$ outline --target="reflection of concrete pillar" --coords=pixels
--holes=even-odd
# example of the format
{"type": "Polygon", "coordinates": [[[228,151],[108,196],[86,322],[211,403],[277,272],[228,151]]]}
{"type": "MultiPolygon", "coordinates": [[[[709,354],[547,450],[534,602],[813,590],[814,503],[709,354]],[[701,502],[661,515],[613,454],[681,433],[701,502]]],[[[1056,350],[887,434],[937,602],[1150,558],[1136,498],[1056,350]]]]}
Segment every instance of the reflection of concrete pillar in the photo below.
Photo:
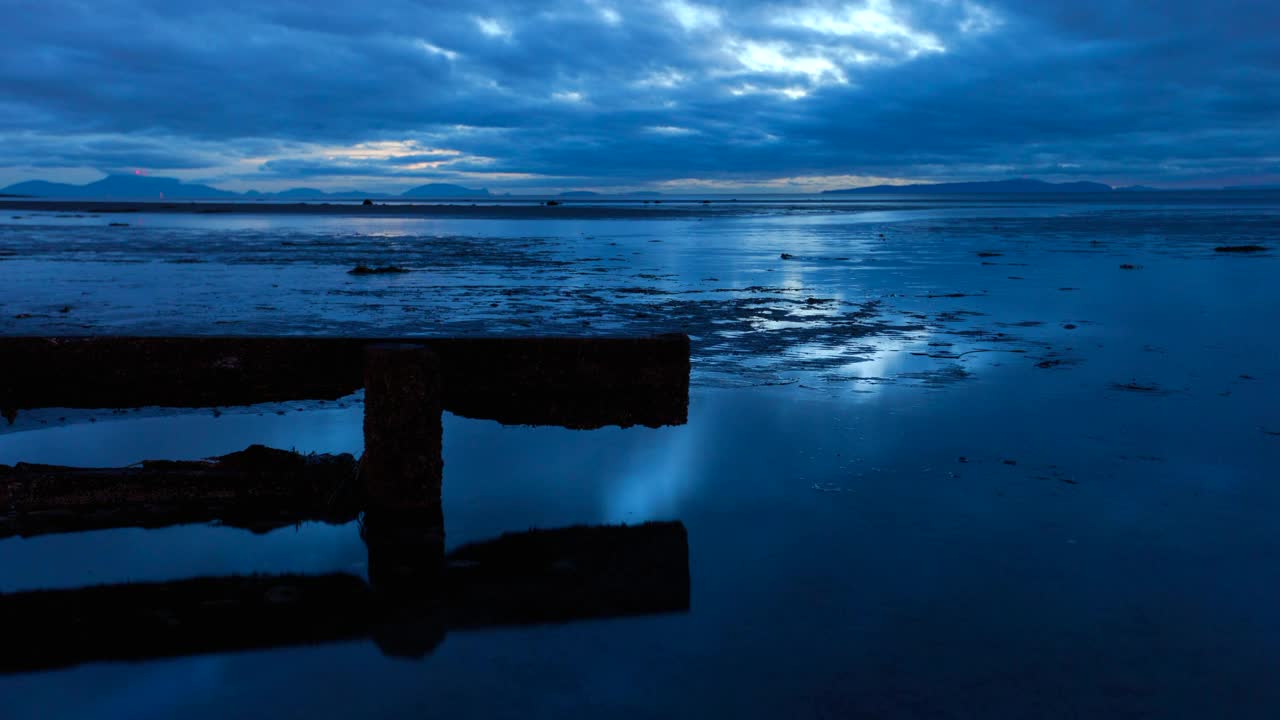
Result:
{"type": "Polygon", "coordinates": [[[363,535],[369,550],[369,578],[382,603],[395,615],[395,609],[419,606],[436,592],[444,545],[443,518],[441,499],[442,465],[441,387],[438,358],[423,346],[408,344],[380,344],[367,347],[365,355],[365,453],[360,465],[366,499],[363,535]]]}
{"type": "Polygon", "coordinates": [[[406,344],[369,345],[365,353],[365,407],[364,426],[365,450],[361,470],[368,510],[422,514],[442,522],[441,498],[442,462],[441,386],[438,359],[434,353],[422,346],[406,344]]]}
{"type": "Polygon", "coordinates": [[[446,592],[443,583],[444,537],[438,519],[431,515],[412,511],[371,511],[365,514],[362,532],[368,551],[368,573],[377,606],[377,621],[372,629],[374,639],[384,654],[395,657],[424,658],[443,640],[445,632],[444,617],[440,606],[446,592]]]}
{"type": "Polygon", "coordinates": [[[412,659],[421,659],[432,653],[444,640],[447,630],[444,613],[439,609],[439,594],[422,596],[412,604],[405,602],[395,605],[384,603],[379,612],[379,620],[372,628],[372,638],[383,654],[389,657],[412,659]]]}
{"type": "Polygon", "coordinates": [[[362,535],[368,550],[368,570],[370,582],[382,601],[392,606],[415,605],[438,590],[444,555],[444,533],[437,514],[408,511],[385,511],[369,510],[363,518],[362,535]]]}

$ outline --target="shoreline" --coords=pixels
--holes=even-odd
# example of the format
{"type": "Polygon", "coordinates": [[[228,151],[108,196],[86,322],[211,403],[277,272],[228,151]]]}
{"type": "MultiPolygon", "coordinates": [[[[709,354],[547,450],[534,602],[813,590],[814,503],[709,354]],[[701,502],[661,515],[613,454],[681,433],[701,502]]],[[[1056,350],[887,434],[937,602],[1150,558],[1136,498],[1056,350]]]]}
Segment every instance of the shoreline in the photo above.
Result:
{"type": "Polygon", "coordinates": [[[408,218],[417,217],[512,219],[664,219],[696,218],[730,214],[724,207],[714,211],[700,203],[695,207],[650,206],[627,207],[562,204],[551,206],[539,204],[519,205],[443,204],[385,203],[372,205],[315,203],[109,201],[14,199],[0,199],[0,212],[24,211],[105,214],[111,215],[145,213],[212,215],[293,215],[408,218]]]}

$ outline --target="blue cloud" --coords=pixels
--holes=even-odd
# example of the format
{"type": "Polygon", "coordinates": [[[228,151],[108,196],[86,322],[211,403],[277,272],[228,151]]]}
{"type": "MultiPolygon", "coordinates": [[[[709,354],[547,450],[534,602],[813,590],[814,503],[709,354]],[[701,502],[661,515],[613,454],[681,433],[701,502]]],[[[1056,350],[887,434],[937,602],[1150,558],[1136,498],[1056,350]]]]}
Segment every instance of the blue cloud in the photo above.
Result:
{"type": "Polygon", "coordinates": [[[421,180],[480,180],[492,187],[644,186],[676,180],[729,186],[801,181],[819,184],[857,178],[968,179],[1026,174],[1160,184],[1275,177],[1280,153],[1280,45],[1271,34],[1280,24],[1280,5],[1263,0],[1220,3],[1059,0],[1031,4],[1000,0],[818,0],[796,3],[683,0],[635,4],[606,0],[495,0],[489,3],[389,0],[369,5],[289,0],[209,4],[177,0],[123,0],[113,3],[21,0],[0,31],[7,60],[0,66],[0,174],[7,178],[138,167],[241,187],[277,184],[300,178],[342,184],[354,176],[404,185],[421,180]]]}

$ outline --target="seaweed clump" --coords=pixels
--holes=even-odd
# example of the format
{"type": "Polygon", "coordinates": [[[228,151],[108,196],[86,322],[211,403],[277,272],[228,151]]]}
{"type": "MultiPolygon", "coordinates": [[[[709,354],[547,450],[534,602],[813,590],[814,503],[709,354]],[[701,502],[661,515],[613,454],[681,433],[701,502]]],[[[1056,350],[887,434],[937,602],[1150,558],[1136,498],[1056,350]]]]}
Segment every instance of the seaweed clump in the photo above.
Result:
{"type": "Polygon", "coordinates": [[[364,265],[359,265],[347,272],[351,275],[372,275],[395,274],[401,274],[411,272],[406,268],[392,265],[386,266],[371,267],[364,265]]]}

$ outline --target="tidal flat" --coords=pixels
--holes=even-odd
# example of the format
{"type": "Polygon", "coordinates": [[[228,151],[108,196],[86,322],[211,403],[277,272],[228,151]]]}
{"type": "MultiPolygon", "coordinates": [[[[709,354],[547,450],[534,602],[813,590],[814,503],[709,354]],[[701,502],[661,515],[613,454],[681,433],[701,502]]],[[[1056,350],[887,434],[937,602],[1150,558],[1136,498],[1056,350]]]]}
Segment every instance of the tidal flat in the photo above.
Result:
{"type": "MultiPolygon", "coordinates": [[[[559,717],[589,696],[596,714],[621,716],[1266,717],[1280,702],[1272,677],[1280,647],[1280,526],[1280,362],[1280,193],[1139,193],[1123,198],[995,196],[826,202],[810,198],[688,204],[688,212],[581,203],[590,212],[468,210],[461,214],[251,211],[94,213],[92,208],[4,208],[0,224],[0,334],[13,335],[619,336],[679,332],[690,335],[692,372],[687,423],[654,429],[529,427],[444,415],[445,540],[450,550],[528,528],[679,520],[687,530],[689,607],[667,614],[452,630],[420,661],[390,657],[367,639],[0,676],[5,717],[276,717],[429,713],[495,717],[559,717]]],[[[214,524],[0,539],[0,593],[254,573],[369,573],[358,524],[303,523],[261,534],[214,524]]],[[[207,409],[27,410],[0,426],[0,461],[101,467],[226,455],[256,443],[303,452],[360,454],[362,394],[335,399],[207,409]]]]}

